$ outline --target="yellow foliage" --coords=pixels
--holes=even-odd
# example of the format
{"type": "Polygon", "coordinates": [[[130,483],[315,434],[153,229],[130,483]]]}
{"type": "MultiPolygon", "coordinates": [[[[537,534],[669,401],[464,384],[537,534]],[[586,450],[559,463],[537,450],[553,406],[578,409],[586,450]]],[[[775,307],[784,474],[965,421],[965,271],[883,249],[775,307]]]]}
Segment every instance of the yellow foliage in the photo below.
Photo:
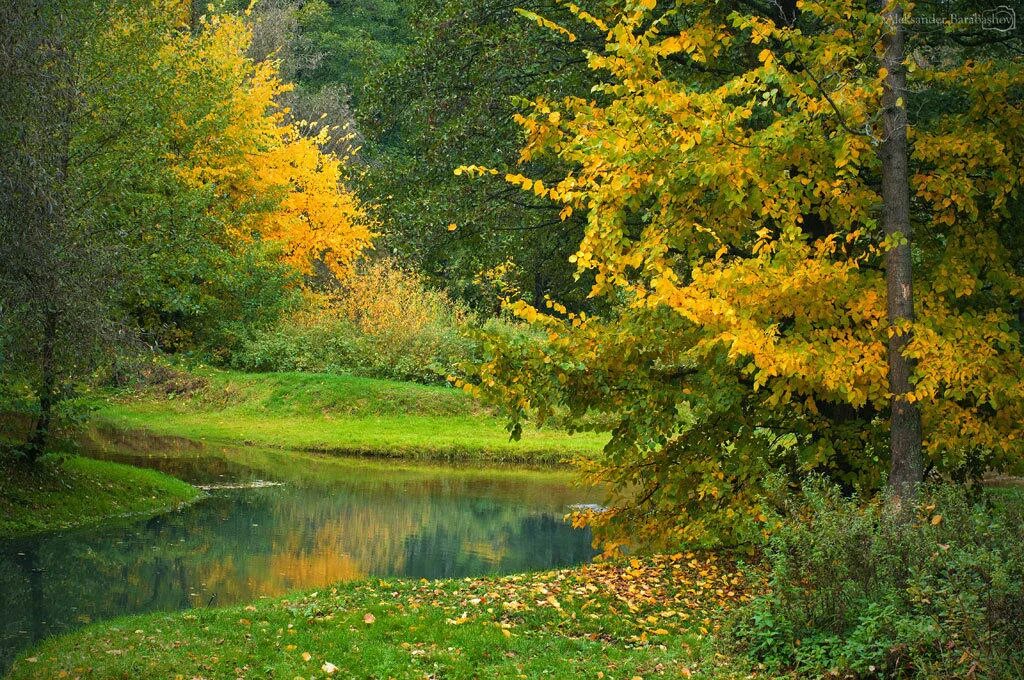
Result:
{"type": "Polygon", "coordinates": [[[444,292],[430,288],[421,275],[403,268],[389,259],[363,261],[357,264],[340,283],[340,288],[333,293],[308,294],[310,300],[314,303],[306,313],[308,323],[318,323],[324,318],[343,319],[354,324],[366,335],[391,338],[395,343],[411,342],[437,326],[452,328],[466,320],[468,311],[451,300],[444,292]]]}
{"type": "Polygon", "coordinates": [[[940,101],[908,130],[913,232],[915,319],[889,322],[886,306],[886,254],[906,241],[885,233],[880,168],[884,146],[882,78],[876,59],[892,25],[875,9],[857,9],[847,0],[800,2],[801,21],[788,26],[739,8],[723,20],[721,5],[693,1],[662,16],[650,16],[651,2],[629,2],[610,18],[604,50],[587,52],[597,96],[538,99],[516,119],[526,136],[519,160],[555,159],[569,171],[553,190],[520,172],[468,166],[461,170],[471,177],[493,175],[586,216],[585,231],[571,262],[595,282],[590,293],[609,301],[602,319],[548,312],[519,301],[508,308],[548,338],[541,346],[489,337],[495,347],[474,370],[475,385],[509,411],[516,426],[568,406],[576,414],[605,413],[617,426],[593,479],[613,488],[608,509],[584,520],[607,536],[657,545],[760,535],[765,514],[755,510],[770,493],[766,474],[820,472],[867,490],[880,483],[886,451],[882,437],[892,402],[887,371],[890,337],[912,337],[903,354],[914,360],[912,398],[921,408],[927,463],[940,474],[958,475],[1019,466],[1024,459],[1024,366],[1019,309],[1024,296],[1018,216],[1012,210],[1024,192],[1023,62],[996,56],[983,59],[953,50],[911,71],[903,105],[917,112],[940,101]],[[679,69],[678,61],[706,62],[721,56],[720,68],[679,69]]]}
{"type": "MultiPolygon", "coordinates": [[[[803,10],[835,25],[837,30],[812,35],[756,16],[733,15],[728,29],[715,19],[715,9],[695,10],[691,25],[660,42],[644,8],[624,11],[608,34],[608,51],[588,55],[591,67],[612,77],[598,87],[606,99],[567,98],[557,106],[539,97],[529,113],[516,118],[528,137],[521,159],[552,153],[573,169],[554,191],[519,173],[503,174],[506,182],[588,213],[587,230],[572,261],[594,274],[593,296],[624,290],[635,305],[670,308],[703,330],[698,350],[708,354],[723,346],[771,407],[788,405],[815,413],[821,400],[886,412],[889,402],[886,344],[893,329],[887,320],[881,260],[895,244],[878,229],[878,128],[883,71],[862,73],[851,67],[872,54],[885,28],[877,14],[845,15],[838,2],[808,3],[803,10]],[[737,40],[760,46],[748,72],[706,84],[672,80],[661,72],[663,58],[681,51],[697,62],[737,40]],[[813,217],[833,232],[811,239],[805,225],[813,217]],[[626,228],[632,213],[644,214],[645,229],[634,235],[626,228]],[[824,90],[813,72],[845,74],[824,90]],[[755,113],[765,122],[751,125],[755,113]]],[[[921,247],[935,248],[935,234],[943,240],[931,270],[918,269],[918,318],[908,352],[917,362],[914,398],[923,404],[928,446],[933,455],[971,445],[1019,457],[1024,407],[1020,336],[1009,329],[1022,283],[994,226],[1007,217],[1008,198],[1024,189],[1022,112],[1007,93],[1024,85],[1024,69],[968,60],[959,66],[916,73],[919,80],[965,88],[965,112],[946,115],[926,129],[912,129],[912,189],[929,216],[920,221],[921,247]],[[956,305],[976,304],[981,312],[958,313],[956,305]]],[[[511,308],[528,322],[553,323],[534,308],[521,302],[511,308]]],[[[471,176],[495,171],[465,168],[471,176]]]]}
{"type": "Polygon", "coordinates": [[[241,17],[227,15],[204,18],[199,32],[180,31],[170,36],[160,52],[160,65],[174,70],[174,82],[183,89],[198,83],[209,89],[213,100],[207,111],[181,111],[174,116],[181,151],[172,158],[181,177],[194,186],[208,187],[229,198],[225,215],[234,236],[281,242],[285,260],[304,273],[311,273],[314,261],[322,259],[337,276],[345,274],[357,255],[371,243],[371,222],[357,197],[344,186],[344,160],[321,150],[328,137],[328,129],[291,119],[288,110],[277,103],[277,97],[293,87],[280,79],[276,62],[255,63],[245,54],[252,38],[250,29],[241,17]]]}

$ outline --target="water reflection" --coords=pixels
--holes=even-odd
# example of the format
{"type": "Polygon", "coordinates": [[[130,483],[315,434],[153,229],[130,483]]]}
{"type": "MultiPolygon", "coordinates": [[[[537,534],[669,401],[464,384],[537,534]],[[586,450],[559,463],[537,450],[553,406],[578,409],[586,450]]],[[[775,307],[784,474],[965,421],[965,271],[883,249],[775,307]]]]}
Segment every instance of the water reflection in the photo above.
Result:
{"type": "Polygon", "coordinates": [[[593,493],[573,487],[567,474],[555,472],[450,468],[329,458],[245,448],[210,448],[179,442],[161,442],[154,454],[151,441],[92,439],[90,454],[162,469],[197,484],[267,480],[283,482],[283,486],[212,491],[207,498],[179,511],[101,528],[51,534],[0,543],[0,665],[4,669],[15,652],[46,635],[63,632],[92,621],[130,613],[228,604],[370,575],[438,578],[538,569],[580,563],[593,557],[588,533],[571,529],[560,519],[570,504],[594,500],[593,493]]]}

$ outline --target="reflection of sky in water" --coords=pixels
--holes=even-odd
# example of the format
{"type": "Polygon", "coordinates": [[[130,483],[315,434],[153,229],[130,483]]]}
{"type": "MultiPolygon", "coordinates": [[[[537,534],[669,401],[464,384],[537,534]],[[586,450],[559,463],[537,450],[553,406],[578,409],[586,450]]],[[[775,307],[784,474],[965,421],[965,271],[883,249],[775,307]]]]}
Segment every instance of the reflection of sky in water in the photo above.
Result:
{"type": "Polygon", "coordinates": [[[51,534],[0,544],[0,669],[5,668],[14,653],[36,639],[92,621],[130,613],[232,603],[369,575],[439,578],[541,569],[584,562],[593,556],[588,533],[571,529],[561,519],[570,504],[595,500],[592,492],[571,487],[565,474],[442,468],[334,459],[248,449],[195,450],[175,459],[125,452],[139,449],[139,441],[121,442],[96,454],[162,469],[195,483],[220,483],[261,479],[283,481],[284,485],[258,489],[216,490],[207,498],[179,511],[109,527],[51,534]]]}

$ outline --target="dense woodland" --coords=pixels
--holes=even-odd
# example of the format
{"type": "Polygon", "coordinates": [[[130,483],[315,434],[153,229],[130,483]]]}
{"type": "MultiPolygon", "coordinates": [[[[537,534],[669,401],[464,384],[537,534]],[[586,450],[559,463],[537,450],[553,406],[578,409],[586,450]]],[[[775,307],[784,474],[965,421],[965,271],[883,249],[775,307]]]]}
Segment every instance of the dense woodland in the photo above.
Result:
{"type": "Polygon", "coordinates": [[[1018,505],[994,511],[985,483],[1024,472],[1024,32],[1019,2],[819,0],[596,0],[578,5],[554,0],[214,0],[0,0],[0,377],[0,403],[30,423],[3,455],[32,466],[101,399],[179,380],[213,367],[252,374],[338,374],[442,386],[467,392],[486,413],[503,419],[513,440],[536,426],[607,439],[578,462],[585,478],[609,490],[606,505],[574,512],[572,523],[591,528],[604,557],[715,549],[762,565],[766,586],[721,636],[728,650],[762,672],[814,676],[1020,677],[1024,564],[1018,505]]]}

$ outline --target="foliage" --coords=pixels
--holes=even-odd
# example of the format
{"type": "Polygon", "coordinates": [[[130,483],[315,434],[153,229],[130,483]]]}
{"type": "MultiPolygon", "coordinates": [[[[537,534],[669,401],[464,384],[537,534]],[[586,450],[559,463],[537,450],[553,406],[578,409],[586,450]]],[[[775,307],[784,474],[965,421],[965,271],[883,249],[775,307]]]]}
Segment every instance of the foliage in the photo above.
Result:
{"type": "Polygon", "coordinates": [[[367,260],[326,293],[307,293],[305,306],[270,330],[253,334],[231,358],[231,366],[242,370],[277,371],[346,372],[375,377],[424,382],[444,382],[452,364],[469,356],[472,347],[459,332],[459,327],[469,321],[468,312],[442,292],[429,288],[420,275],[403,269],[391,260],[367,260]]]}
{"type": "Polygon", "coordinates": [[[591,293],[620,305],[600,319],[519,302],[512,309],[548,333],[547,344],[528,350],[494,342],[489,359],[468,374],[468,385],[509,409],[514,421],[552,411],[553,404],[614,414],[618,420],[601,474],[619,493],[613,509],[600,516],[610,539],[648,542],[750,539],[736,513],[761,522],[762,470],[775,466],[783,445],[786,473],[824,472],[851,488],[877,489],[887,468],[888,386],[885,349],[890,333],[912,332],[907,352],[916,362],[912,398],[923,410],[928,468],[960,479],[1021,463],[1024,396],[1019,310],[1024,281],[1011,233],[1018,228],[1024,142],[1020,132],[1024,64],[996,42],[966,46],[955,31],[913,33],[911,75],[911,158],[917,320],[898,329],[887,324],[884,269],[885,254],[897,244],[880,229],[880,100],[884,78],[875,54],[888,29],[880,14],[840,0],[800,4],[794,16],[781,16],[779,3],[681,3],[674,11],[652,16],[653,3],[629,3],[609,21],[575,12],[608,35],[604,51],[587,53],[589,66],[603,78],[591,97],[537,97],[517,119],[528,136],[520,160],[555,157],[572,169],[557,181],[475,165],[459,169],[464,174],[497,178],[562,205],[564,218],[583,211],[587,229],[572,260],[596,281],[591,293]]]}
{"type": "Polygon", "coordinates": [[[245,54],[253,35],[243,19],[225,14],[202,19],[199,32],[178,32],[164,46],[154,67],[170,69],[172,82],[186,89],[199,80],[213,106],[193,112],[178,110],[168,121],[178,133],[170,161],[187,184],[220,187],[227,199],[225,221],[231,233],[243,239],[261,238],[282,244],[284,260],[303,272],[311,273],[314,260],[323,260],[332,272],[341,275],[358,252],[369,243],[370,232],[359,201],[343,187],[343,160],[318,148],[329,140],[330,131],[317,123],[290,120],[275,99],[292,87],[279,79],[276,62],[255,63],[245,54]],[[253,209],[252,200],[270,202],[263,210],[253,209]]]}
{"type": "Polygon", "coordinates": [[[1018,677],[1024,670],[1024,628],[1019,613],[1024,605],[1024,540],[1020,505],[997,512],[990,502],[971,501],[963,490],[947,486],[932,490],[920,506],[914,524],[907,524],[882,500],[863,506],[859,498],[847,499],[820,482],[805,485],[806,506],[789,508],[791,513],[770,540],[766,552],[767,590],[737,612],[731,635],[735,643],[772,672],[791,671],[801,676],[874,677],[1018,677]]]}
{"type": "MultiPolygon", "coordinates": [[[[95,39],[82,40],[76,55],[89,88],[81,94],[91,115],[79,117],[72,131],[74,149],[70,189],[87,209],[79,216],[99,234],[113,237],[112,249],[121,256],[110,267],[117,285],[109,296],[113,314],[132,320],[121,333],[129,336],[137,323],[149,343],[173,350],[202,344],[231,346],[239,325],[266,323],[289,304],[288,288],[296,284],[296,277],[290,266],[280,262],[283,246],[266,243],[248,244],[228,233],[230,225],[252,218],[252,211],[275,209],[274,196],[266,196],[243,215],[227,210],[227,195],[211,183],[185,182],[180,164],[194,161],[195,143],[214,149],[230,135],[229,101],[234,99],[224,74],[210,66],[219,55],[209,43],[191,45],[206,61],[196,64],[177,57],[175,41],[185,30],[175,4],[146,3],[111,12],[94,26],[95,39]]],[[[87,242],[106,245],[107,239],[92,238],[87,242]]],[[[242,63],[232,66],[245,76],[242,63]]]]}
{"type": "Polygon", "coordinates": [[[341,83],[351,92],[358,93],[359,87],[373,71],[400,58],[412,36],[408,18],[409,8],[394,0],[346,0],[342,2],[328,2],[323,0],[302,3],[297,13],[300,30],[299,46],[307,56],[308,65],[296,74],[301,83],[313,89],[332,83],[341,83]]]}
{"type": "Polygon", "coordinates": [[[279,76],[276,61],[254,62],[247,54],[252,34],[243,16],[193,17],[186,1],[98,4],[64,0],[59,3],[16,3],[0,37],[12,77],[4,84],[1,230],[8,247],[2,260],[0,337],[4,377],[31,382],[39,405],[39,423],[29,445],[35,456],[43,450],[52,411],[118,349],[135,345],[137,333],[151,346],[174,350],[202,347],[223,358],[253,328],[268,325],[293,305],[301,274],[311,275],[319,262],[330,276],[342,276],[370,239],[371,222],[355,195],[345,188],[344,160],[326,150],[331,132],[326,124],[295,120],[277,100],[291,88],[279,76]]]}
{"type": "Polygon", "coordinates": [[[0,239],[5,245],[0,251],[0,377],[30,385],[40,418],[23,450],[29,459],[35,459],[45,450],[53,408],[104,356],[107,342],[115,334],[109,308],[124,255],[119,233],[100,221],[90,193],[76,190],[90,186],[77,161],[83,152],[102,161],[103,145],[96,149],[76,144],[75,127],[83,113],[82,98],[93,88],[119,84],[116,79],[81,83],[79,46],[120,4],[92,12],[88,4],[72,1],[54,3],[32,2],[2,4],[3,20],[0,30],[0,58],[5,76],[0,101],[0,239]]]}
{"type": "Polygon", "coordinates": [[[89,668],[95,678],[120,677],[142,663],[155,675],[178,674],[219,677],[243,666],[263,669],[276,676],[353,675],[411,678],[426,674],[453,678],[562,677],[691,677],[700,665],[724,678],[732,675],[723,660],[714,658],[703,639],[741,592],[742,582],[730,566],[710,556],[681,555],[523,575],[456,580],[420,581],[386,579],[362,581],[271,600],[263,598],[248,606],[142,616],[93,626],[69,636],[49,640],[14,663],[12,679],[58,674],[63,668],[89,668]]]}
{"type": "MultiPolygon", "coordinates": [[[[367,142],[361,155],[368,167],[359,193],[378,205],[383,228],[378,248],[423,273],[435,284],[484,313],[494,313],[500,304],[500,294],[481,282],[495,267],[505,267],[505,277],[534,301],[542,301],[545,293],[553,293],[574,304],[582,304],[589,281],[576,282],[566,261],[582,235],[580,220],[559,221],[558,207],[540,199],[525,197],[510,187],[470,185],[453,176],[451,171],[461,163],[512,164],[517,159],[519,132],[513,118],[517,100],[542,94],[584,94],[591,84],[578,45],[586,40],[599,45],[599,34],[551,0],[508,3],[497,0],[420,0],[410,13],[415,39],[402,58],[382,66],[366,78],[356,102],[357,123],[367,142]],[[573,45],[538,31],[516,10],[523,7],[563,19],[578,29],[580,42],[573,45]]],[[[546,158],[529,166],[536,176],[557,177],[562,171],[558,163],[546,158]]]]}

